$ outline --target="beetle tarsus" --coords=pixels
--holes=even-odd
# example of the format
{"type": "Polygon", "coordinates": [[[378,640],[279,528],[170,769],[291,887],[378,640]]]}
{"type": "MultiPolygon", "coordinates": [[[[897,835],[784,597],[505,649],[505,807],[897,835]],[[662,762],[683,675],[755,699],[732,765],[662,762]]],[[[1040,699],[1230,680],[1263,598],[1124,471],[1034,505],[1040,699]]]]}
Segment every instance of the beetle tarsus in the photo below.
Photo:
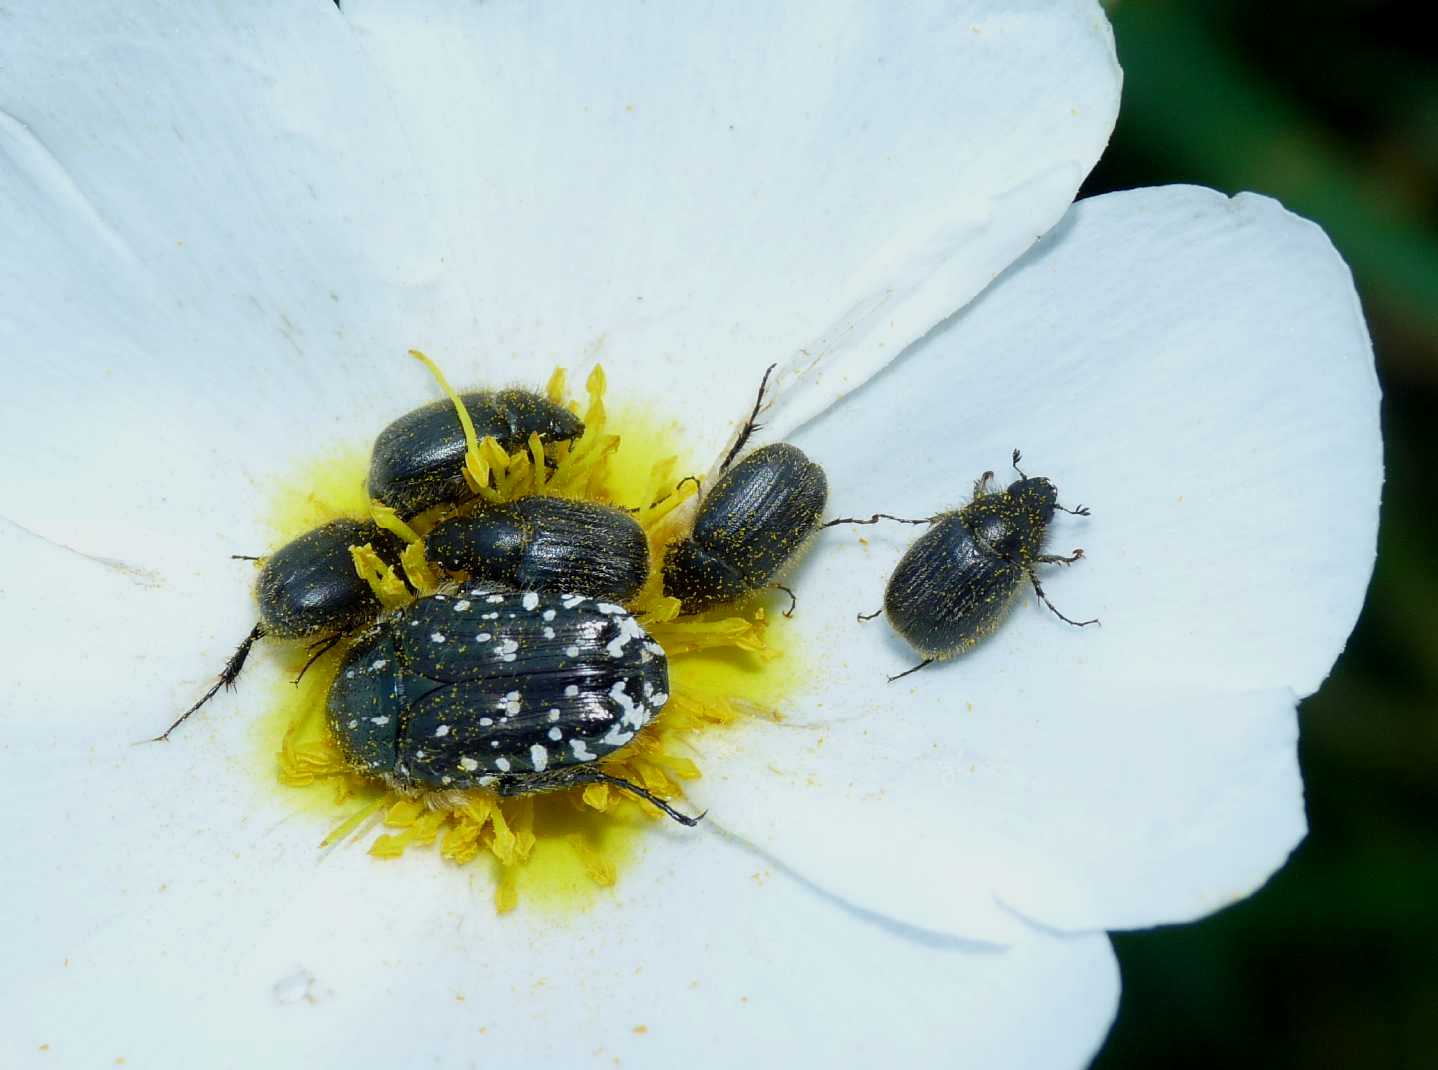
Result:
{"type": "Polygon", "coordinates": [[[885,519],[905,524],[918,525],[932,524],[934,517],[916,519],[904,518],[884,513],[876,513],[866,519],[860,518],[837,518],[820,525],[821,529],[842,524],[869,525],[877,524],[881,520],[885,519]]]}
{"type": "Polygon", "coordinates": [[[1084,621],[1076,621],[1067,617],[1059,611],[1047,597],[1036,575],[1030,572],[1029,578],[1037,595],[1052,612],[1060,619],[1076,627],[1085,627],[1091,624],[1099,623],[1097,618],[1084,621]]]}
{"type": "Polygon", "coordinates": [[[587,781],[612,785],[628,792],[652,804],[676,821],[688,827],[696,827],[707,814],[707,810],[696,817],[681,813],[664,800],[638,785],[619,777],[596,770],[586,773],[580,782],[587,781]]]}
{"type": "Polygon", "coordinates": [[[792,618],[794,612],[797,606],[797,598],[793,591],[786,586],[779,584],[774,584],[773,588],[783,592],[789,596],[791,603],[789,608],[781,614],[787,618],[792,618]]]}
{"type": "Polygon", "coordinates": [[[994,479],[995,473],[991,470],[983,472],[981,477],[974,482],[974,497],[978,498],[988,493],[987,486],[994,479]]]}
{"type": "Polygon", "coordinates": [[[1042,555],[1037,559],[1040,563],[1069,565],[1084,558],[1085,554],[1082,548],[1076,548],[1070,556],[1054,555],[1050,554],[1042,555]]]}
{"type": "Polygon", "coordinates": [[[243,667],[254,643],[266,634],[263,625],[257,623],[227,662],[213,686],[193,705],[178,718],[161,734],[153,738],[150,742],[167,741],[173,731],[217,694],[222,689],[233,689],[235,682],[243,667]]]}
{"type": "Polygon", "coordinates": [[[332,649],[343,638],[343,633],[335,633],[335,634],[317,641],[308,647],[310,655],[294,679],[293,683],[297,688],[306,673],[312,665],[332,649]]]}
{"type": "Polygon", "coordinates": [[[702,496],[702,482],[699,477],[693,475],[689,475],[684,477],[676,483],[674,490],[675,494],[687,482],[693,482],[696,488],[696,498],[702,496]]]}
{"type": "Polygon", "coordinates": [[[874,619],[882,614],[883,610],[881,606],[881,608],[868,614],[862,613],[855,614],[859,622],[866,622],[874,619]]]}
{"type": "Polygon", "coordinates": [[[755,431],[761,429],[761,425],[756,422],[762,405],[767,384],[772,373],[777,366],[776,362],[770,365],[765,371],[752,412],[728,453],[719,468],[720,473],[725,471],[755,431]]]}
{"type": "Polygon", "coordinates": [[[931,658],[927,658],[916,665],[905,671],[887,678],[890,683],[914,673],[932,663],[935,659],[931,658]]]}

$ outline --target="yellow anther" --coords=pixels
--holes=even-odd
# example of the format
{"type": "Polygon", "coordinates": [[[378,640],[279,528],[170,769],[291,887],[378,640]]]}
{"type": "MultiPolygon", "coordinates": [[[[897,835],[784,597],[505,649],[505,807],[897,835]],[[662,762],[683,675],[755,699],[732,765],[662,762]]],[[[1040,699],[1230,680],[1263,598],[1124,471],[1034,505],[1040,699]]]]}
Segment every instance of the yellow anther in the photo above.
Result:
{"type": "Polygon", "coordinates": [[[383,607],[388,610],[400,608],[412,600],[408,589],[390,566],[382,560],[372,546],[367,544],[362,546],[350,546],[350,552],[357,574],[367,582],[383,607]]]}
{"type": "Polygon", "coordinates": [[[473,490],[478,491],[480,487],[486,485],[487,479],[482,477],[482,468],[479,462],[479,447],[476,432],[471,417],[459,395],[452,388],[446,378],[435,362],[422,352],[412,348],[408,353],[423,364],[431,373],[454,406],[466,440],[465,474],[473,490]]]}
{"type": "Polygon", "coordinates": [[[563,367],[556,367],[549,379],[546,388],[546,395],[550,401],[558,405],[565,405],[567,398],[567,370],[563,367]]]}

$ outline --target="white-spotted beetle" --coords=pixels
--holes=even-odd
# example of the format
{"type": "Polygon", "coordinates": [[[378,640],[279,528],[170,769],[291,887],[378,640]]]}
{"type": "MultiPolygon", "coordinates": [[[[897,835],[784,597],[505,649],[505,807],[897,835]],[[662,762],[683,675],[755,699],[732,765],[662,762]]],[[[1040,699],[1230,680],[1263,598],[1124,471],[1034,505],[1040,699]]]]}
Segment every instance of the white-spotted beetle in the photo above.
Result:
{"type": "Polygon", "coordinates": [[[783,442],[758,448],[731,468],[735,456],[760,425],[756,422],[773,365],[766,372],[752,413],[720,467],[721,477],[701,501],[690,534],[668,547],[663,565],[664,594],[680,599],[682,612],[693,613],[765,588],[795,559],[817,528],[827,500],[827,479],[822,468],[796,447],[783,442]]]}
{"type": "Polygon", "coordinates": [[[641,787],[599,770],[597,761],[629,743],[669,700],[666,653],[622,606],[577,595],[522,591],[493,584],[478,584],[454,594],[424,597],[382,619],[347,655],[332,686],[326,707],[330,726],[344,756],[358,771],[384,779],[399,790],[485,788],[507,796],[552,791],[593,783],[606,783],[645,799],[685,826],[698,823],[641,787]]]}
{"type": "Polygon", "coordinates": [[[973,500],[961,509],[914,521],[879,513],[867,519],[848,518],[830,523],[872,524],[884,519],[931,526],[902,556],[886,586],[883,610],[858,616],[865,621],[885,612],[892,626],[924,659],[912,668],[889,678],[891,682],[970,648],[995,630],[1026,577],[1039,597],[1060,620],[1081,628],[1097,620],[1075,621],[1061,614],[1047,597],[1034,569],[1037,564],[1071,564],[1084,556],[1080,548],[1067,557],[1042,553],[1047,529],[1056,510],[1088,517],[1088,508],[1065,509],[1057,503],[1057,487],[1046,477],[1028,477],[1017,467],[1022,455],[1015,449],[1011,461],[1020,478],[1002,491],[988,490],[994,472],[985,472],[975,484],[973,500]]]}
{"type": "MultiPolygon", "coordinates": [[[[369,521],[338,519],[298,537],[267,558],[255,587],[261,618],[227,662],[212,687],[155,739],[163,740],[222,689],[234,686],[255,642],[266,636],[289,639],[319,636],[305,670],[348,633],[373,622],[382,609],[368,582],[358,574],[349,547],[370,545],[387,566],[398,566],[402,547],[396,537],[369,521]]],[[[443,400],[415,409],[388,425],[375,440],[368,482],[371,496],[408,517],[442,502],[459,501],[472,495],[462,473],[467,441],[452,400],[443,400]]],[[[545,442],[575,439],[585,430],[579,417],[537,393],[516,388],[496,392],[478,391],[461,395],[479,437],[492,436],[507,450],[515,448],[536,432],[545,442]]]]}
{"type": "MultiPolygon", "coordinates": [[[[368,480],[369,497],[394,509],[401,517],[408,518],[438,504],[461,502],[473,496],[463,475],[467,441],[452,400],[441,400],[411,411],[388,425],[375,440],[368,480]]],[[[477,391],[459,395],[472,421],[478,438],[493,437],[507,452],[523,446],[534,433],[547,443],[573,440],[583,434],[584,422],[570,411],[539,394],[521,388],[496,391],[477,391]]]]}
{"type": "MultiPolygon", "coordinates": [[[[635,595],[649,576],[649,544],[641,526],[620,509],[576,500],[532,495],[509,503],[480,506],[474,513],[441,522],[425,537],[426,556],[444,570],[526,589],[551,592],[580,591],[589,596],[622,601],[635,595]]],[[[213,686],[156,739],[163,740],[223,688],[233,686],[255,642],[266,636],[286,639],[319,637],[301,674],[345,635],[373,623],[382,609],[368,582],[359,575],[349,548],[369,544],[387,565],[398,566],[402,547],[398,538],[369,521],[339,519],[298,537],[265,559],[255,590],[261,618],[227,663],[213,686]]]]}
{"type": "Polygon", "coordinates": [[[519,588],[543,591],[577,591],[622,602],[636,595],[649,575],[649,547],[643,528],[621,509],[589,502],[536,495],[506,503],[482,505],[471,513],[441,522],[424,538],[428,559],[447,571],[467,574],[471,579],[495,581],[519,588]]]}

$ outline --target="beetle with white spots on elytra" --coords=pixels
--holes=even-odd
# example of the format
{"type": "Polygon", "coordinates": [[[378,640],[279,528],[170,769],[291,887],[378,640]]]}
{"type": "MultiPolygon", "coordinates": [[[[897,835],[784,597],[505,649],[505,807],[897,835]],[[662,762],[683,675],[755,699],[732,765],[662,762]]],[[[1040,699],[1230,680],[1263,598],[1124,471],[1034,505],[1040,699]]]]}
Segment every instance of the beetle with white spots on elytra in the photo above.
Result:
{"type": "Polygon", "coordinates": [[[327,705],[330,726],[344,756],[357,771],[382,778],[400,790],[487,788],[505,796],[562,790],[591,783],[606,783],[647,800],[684,825],[697,823],[641,787],[599,769],[596,762],[629,743],[669,700],[666,653],[622,606],[573,594],[559,595],[484,585],[422,598],[384,618],[350,650],[332,686],[327,705]]]}

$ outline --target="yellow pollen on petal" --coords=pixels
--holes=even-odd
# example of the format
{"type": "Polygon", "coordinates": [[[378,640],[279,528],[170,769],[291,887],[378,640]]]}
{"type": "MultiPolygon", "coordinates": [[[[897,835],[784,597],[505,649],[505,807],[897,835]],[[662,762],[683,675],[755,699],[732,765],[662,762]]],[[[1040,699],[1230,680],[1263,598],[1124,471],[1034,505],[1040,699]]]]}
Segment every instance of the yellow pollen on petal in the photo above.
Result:
{"type": "MultiPolygon", "coordinates": [[[[367,515],[404,543],[399,570],[386,564],[371,546],[351,547],[356,568],[388,611],[438,590],[446,575],[424,558],[424,539],[437,523],[488,503],[509,501],[535,493],[626,507],[649,537],[651,576],[626,608],[636,614],[669,659],[670,693],[666,707],[625,747],[599,761],[600,768],[684,809],[684,785],[704,776],[705,735],[754,717],[779,721],[784,698],[796,680],[792,635],[782,649],[773,642],[784,618],[765,613],[766,594],[695,616],[680,616],[678,600],[663,595],[662,564],[669,543],[685,534],[698,484],[691,476],[708,468],[684,457],[678,422],[660,423],[649,405],[623,409],[613,417],[606,407],[606,378],[598,365],[587,377],[583,404],[565,397],[566,373],[558,368],[544,388],[548,398],[582,416],[585,431],[572,442],[544,443],[536,434],[507,454],[494,438],[478,438],[461,401],[433,361],[414,350],[453,403],[466,433],[466,472],[477,497],[467,504],[438,506],[406,520],[362,495],[368,456],[352,449],[333,469],[320,469],[293,481],[289,506],[278,510],[277,534],[288,539],[337,516],[367,515]]],[[[274,774],[298,806],[327,815],[331,826],[321,845],[330,850],[366,840],[372,857],[394,860],[416,850],[435,849],[451,864],[491,866],[495,911],[583,909],[619,881],[652,823],[671,820],[652,804],[604,783],[550,793],[505,798],[481,789],[404,792],[348,766],[331,736],[325,711],[327,692],[355,637],[345,637],[290,686],[308,656],[304,643],[275,644],[286,672],[273,716],[265,722],[266,748],[278,759],[274,774]]]]}

